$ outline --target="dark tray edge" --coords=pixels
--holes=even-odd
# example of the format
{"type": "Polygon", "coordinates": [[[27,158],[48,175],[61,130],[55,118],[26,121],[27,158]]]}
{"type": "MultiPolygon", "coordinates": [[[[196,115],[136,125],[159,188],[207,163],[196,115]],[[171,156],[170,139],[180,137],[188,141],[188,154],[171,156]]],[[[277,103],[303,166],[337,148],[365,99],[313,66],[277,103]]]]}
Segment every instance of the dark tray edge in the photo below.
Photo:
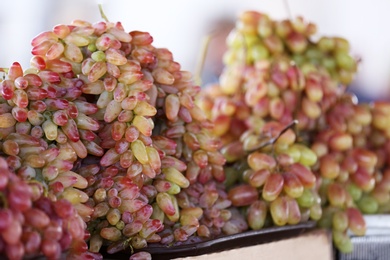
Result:
{"type": "MultiPolygon", "coordinates": [[[[190,244],[185,244],[172,246],[168,246],[159,244],[151,244],[147,247],[136,251],[148,251],[152,256],[152,260],[165,260],[183,257],[194,256],[219,252],[226,250],[272,242],[293,237],[299,235],[315,228],[317,224],[313,221],[309,221],[302,223],[278,227],[278,226],[260,229],[261,230],[252,230],[236,234],[223,236],[209,240],[190,244]]],[[[130,255],[130,251],[125,251],[114,254],[103,254],[104,259],[127,259],[130,255]]]]}

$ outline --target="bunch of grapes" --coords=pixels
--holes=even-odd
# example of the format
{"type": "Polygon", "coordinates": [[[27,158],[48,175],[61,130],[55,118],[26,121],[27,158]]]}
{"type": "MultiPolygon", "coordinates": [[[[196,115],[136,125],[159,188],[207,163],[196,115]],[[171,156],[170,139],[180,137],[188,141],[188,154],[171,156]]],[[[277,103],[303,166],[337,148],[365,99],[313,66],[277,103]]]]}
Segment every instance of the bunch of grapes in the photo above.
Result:
{"type": "MultiPolygon", "coordinates": [[[[23,71],[17,61],[8,69],[7,78],[1,82],[0,97],[2,113],[0,117],[0,130],[2,154],[16,173],[25,179],[41,182],[48,197],[53,200],[66,199],[73,204],[91,232],[90,245],[91,251],[98,252],[103,244],[109,247],[109,251],[114,252],[127,247],[138,249],[146,247],[148,242],[159,242],[162,238],[157,234],[165,228],[172,230],[175,241],[183,241],[197,232],[200,224],[181,216],[178,198],[190,185],[199,181],[202,185],[212,187],[214,182],[220,183],[225,179],[223,166],[226,159],[219,153],[220,141],[207,130],[213,126],[204,113],[195,103],[195,97],[201,89],[193,83],[192,74],[182,70],[168,49],[152,46],[153,38],[149,33],[139,31],[125,32],[121,23],[103,22],[93,23],[77,20],[69,25],[61,24],[36,36],[31,42],[32,50],[31,67],[23,71]]],[[[213,203],[193,200],[191,205],[195,208],[212,209],[213,203]]],[[[187,191],[187,197],[198,196],[193,192],[187,191]]],[[[220,220],[219,229],[226,222],[220,220]]],[[[204,215],[200,214],[196,220],[201,220],[204,215]]],[[[202,227],[203,233],[210,232],[202,227]]]]}
{"type": "Polygon", "coordinates": [[[0,157],[0,193],[1,197],[0,206],[0,254],[5,255],[10,259],[21,259],[24,257],[33,257],[44,256],[48,259],[59,259],[64,251],[68,251],[67,257],[74,259],[86,259],[89,257],[99,258],[98,254],[91,254],[87,252],[87,245],[84,240],[89,235],[86,231],[86,224],[69,201],[65,199],[60,199],[53,201],[43,195],[43,186],[36,182],[28,182],[19,177],[11,171],[6,160],[0,157]]]}
{"type": "Polygon", "coordinates": [[[362,211],[367,214],[380,213],[390,213],[390,202],[389,163],[390,163],[388,155],[390,151],[389,134],[384,119],[388,118],[390,110],[390,103],[383,101],[377,101],[372,104],[371,108],[372,120],[371,125],[367,130],[366,138],[360,138],[363,140],[362,144],[368,149],[376,154],[378,161],[373,175],[375,179],[376,185],[369,195],[365,194],[362,198],[362,201],[358,204],[362,211]],[[372,205],[369,207],[363,207],[366,205],[372,205]]]}
{"type": "Polygon", "coordinates": [[[19,63],[15,62],[9,69],[7,74],[8,78],[1,82],[1,95],[0,100],[2,107],[1,128],[2,138],[2,154],[16,174],[27,180],[36,180],[43,184],[48,196],[54,200],[58,198],[64,198],[73,203],[84,220],[88,220],[93,210],[82,205],[89,197],[81,190],[87,187],[87,180],[72,170],[78,158],[85,158],[87,154],[86,147],[82,144],[91,137],[92,130],[97,130],[99,126],[98,122],[84,114],[84,111],[76,106],[75,95],[80,95],[82,83],[79,79],[75,78],[49,70],[39,72],[32,69],[23,71],[19,63]],[[66,89],[64,84],[68,84],[66,89]]]}
{"type": "Polygon", "coordinates": [[[101,252],[103,246],[108,246],[107,253],[115,253],[124,249],[130,246],[134,249],[140,249],[146,247],[148,243],[156,243],[161,241],[161,237],[156,233],[163,230],[164,227],[163,222],[158,219],[150,219],[154,209],[151,204],[155,199],[157,194],[157,190],[153,185],[144,183],[141,188],[135,184],[128,175],[125,170],[115,166],[111,166],[104,168],[97,164],[82,165],[77,171],[81,175],[86,177],[90,181],[90,185],[85,191],[89,198],[85,204],[94,209],[91,219],[88,223],[88,230],[91,234],[89,241],[89,250],[96,253],[101,252]]]}
{"type": "Polygon", "coordinates": [[[225,66],[218,83],[205,88],[197,101],[214,125],[213,134],[220,136],[223,144],[221,151],[227,161],[225,168],[227,179],[225,183],[233,206],[242,207],[249,228],[258,229],[268,225],[278,225],[293,224],[310,219],[316,220],[321,227],[326,227],[332,230],[335,245],[341,252],[350,252],[352,248],[349,232],[360,236],[365,234],[366,227],[362,213],[388,212],[389,192],[387,166],[388,149],[387,119],[390,111],[387,102],[368,104],[358,103],[355,97],[346,91],[356,71],[357,61],[349,54],[350,48],[347,40],[337,37],[324,37],[314,40],[316,29],[314,24],[304,22],[301,16],[294,20],[274,21],[264,14],[252,10],[240,14],[235,27],[227,39],[228,49],[224,57],[225,66]]]}
{"type": "Polygon", "coordinates": [[[286,126],[276,121],[268,121],[259,129],[246,131],[241,137],[241,141],[228,144],[222,149],[222,153],[228,158],[235,158],[234,162],[230,160],[226,170],[228,180],[226,184],[229,190],[228,194],[233,206],[246,208],[244,210],[248,224],[251,229],[259,229],[272,224],[280,226],[288,224],[292,225],[312,219],[317,221],[321,216],[320,197],[316,190],[317,180],[315,175],[310,168],[317,162],[317,156],[310,148],[296,141],[296,135],[290,128],[293,124],[286,126]],[[237,150],[243,151],[238,158],[237,150]]]}
{"type": "Polygon", "coordinates": [[[352,82],[354,74],[357,68],[357,61],[349,54],[350,50],[350,44],[346,39],[339,37],[331,37],[323,36],[318,39],[314,37],[317,31],[316,25],[305,21],[303,17],[299,16],[294,19],[273,20],[266,14],[255,11],[245,11],[240,14],[236,22],[236,26],[231,32],[227,39],[228,50],[225,54],[223,59],[225,64],[229,66],[235,63],[248,64],[254,64],[258,61],[270,59],[281,56],[287,56],[289,60],[293,61],[301,68],[316,66],[324,68],[336,81],[346,85],[352,82]]]}
{"type": "Polygon", "coordinates": [[[367,105],[354,103],[350,95],[346,95],[341,99],[328,111],[325,117],[327,128],[321,130],[313,136],[312,147],[319,159],[318,163],[315,167],[315,171],[320,178],[321,182],[318,188],[321,198],[321,203],[324,213],[318,224],[322,227],[331,228],[335,244],[338,249],[343,252],[349,252],[353,249],[348,233],[350,231],[354,234],[360,236],[365,234],[366,228],[362,214],[358,207],[362,192],[370,192],[376,184],[372,175],[377,167],[377,158],[376,154],[365,147],[361,140],[362,136],[366,136],[366,132],[371,123],[371,112],[367,105]]]}
{"type": "Polygon", "coordinates": [[[22,133],[16,132],[9,135],[3,139],[2,146],[3,156],[7,161],[11,170],[20,177],[28,181],[36,181],[40,183],[45,191],[46,196],[54,200],[61,199],[65,199],[71,202],[77,210],[80,216],[86,221],[90,218],[93,209],[82,204],[87,201],[88,195],[82,189],[86,188],[88,183],[86,179],[72,170],[77,159],[77,155],[73,149],[69,147],[64,147],[53,144],[48,145],[44,139],[32,136],[28,133],[22,133]]]}

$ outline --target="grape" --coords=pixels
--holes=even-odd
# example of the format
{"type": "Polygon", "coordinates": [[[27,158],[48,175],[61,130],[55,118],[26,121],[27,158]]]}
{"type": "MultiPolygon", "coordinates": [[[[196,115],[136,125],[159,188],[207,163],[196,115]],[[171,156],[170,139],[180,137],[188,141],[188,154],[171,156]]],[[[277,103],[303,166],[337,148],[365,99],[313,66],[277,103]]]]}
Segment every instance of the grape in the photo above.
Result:
{"type": "Polygon", "coordinates": [[[264,169],[268,169],[272,170],[276,166],[276,162],[274,158],[266,154],[262,153],[258,153],[254,152],[255,153],[251,153],[248,157],[248,163],[251,168],[256,171],[259,170],[264,169]]]}
{"type": "Polygon", "coordinates": [[[16,219],[14,219],[9,225],[9,226],[2,231],[2,237],[5,243],[12,245],[13,245],[17,244],[21,237],[22,233],[22,223],[21,223],[16,219]]]}
{"type": "Polygon", "coordinates": [[[258,194],[257,190],[249,185],[241,185],[233,188],[229,190],[229,198],[234,206],[241,206],[250,205],[255,201],[257,200],[258,194]]]}
{"type": "Polygon", "coordinates": [[[150,253],[146,252],[138,252],[136,253],[131,255],[129,259],[130,260],[150,260],[152,259],[152,255],[151,257],[150,253]]]}
{"type": "Polygon", "coordinates": [[[390,199],[390,195],[386,189],[380,186],[380,183],[377,183],[375,189],[370,193],[373,198],[377,201],[379,205],[384,205],[388,204],[388,203],[390,199]]]}
{"type": "Polygon", "coordinates": [[[358,168],[354,175],[352,176],[351,177],[351,178],[354,183],[355,184],[364,191],[370,191],[374,188],[375,184],[375,181],[366,169],[362,168],[358,168]]]}
{"type": "Polygon", "coordinates": [[[343,207],[345,203],[346,197],[346,192],[344,188],[340,184],[336,183],[331,183],[327,188],[327,193],[329,201],[329,203],[333,206],[339,207],[343,207]]]}
{"type": "Polygon", "coordinates": [[[357,187],[357,186],[352,183],[349,183],[346,187],[346,189],[349,193],[354,201],[358,201],[361,197],[363,192],[362,191],[362,190],[357,187]]]}
{"type": "Polygon", "coordinates": [[[22,240],[24,242],[25,252],[28,255],[32,255],[39,251],[39,250],[41,243],[42,238],[41,238],[40,234],[36,231],[32,231],[28,232],[27,231],[23,233],[22,240]]]}
{"type": "Polygon", "coordinates": [[[290,167],[289,169],[291,173],[298,177],[304,187],[309,188],[315,185],[316,178],[312,171],[305,166],[299,163],[293,163],[290,167]]]}
{"type": "Polygon", "coordinates": [[[312,190],[308,189],[304,189],[304,190],[301,196],[297,198],[297,200],[298,204],[302,207],[304,207],[308,208],[314,205],[315,203],[315,198],[312,190]]]}
{"type": "Polygon", "coordinates": [[[50,219],[44,212],[38,209],[32,208],[33,209],[29,209],[26,213],[27,219],[26,217],[26,222],[33,227],[37,229],[43,229],[49,225],[50,219]]]}
{"type": "Polygon", "coordinates": [[[337,178],[340,172],[340,165],[337,161],[335,157],[331,154],[329,154],[322,156],[320,159],[320,170],[321,176],[325,177],[323,178],[332,179],[337,178]]]}
{"type": "Polygon", "coordinates": [[[361,212],[358,209],[354,208],[348,208],[346,211],[348,218],[348,222],[349,222],[348,226],[352,232],[356,235],[361,236],[365,234],[366,230],[366,225],[363,217],[361,212]]]}
{"type": "Polygon", "coordinates": [[[285,225],[288,222],[289,218],[289,204],[286,197],[282,196],[281,196],[279,197],[278,197],[270,203],[270,212],[273,220],[276,225],[281,226],[285,225]]]}
{"type": "Polygon", "coordinates": [[[272,173],[267,169],[262,169],[262,170],[250,172],[250,176],[248,178],[248,183],[252,186],[257,188],[263,186],[266,181],[270,175],[272,173]]]}
{"type": "Polygon", "coordinates": [[[323,209],[320,204],[321,203],[317,203],[313,205],[310,208],[310,217],[311,219],[316,221],[320,220],[320,217],[321,219],[323,213],[323,209]]]}
{"type": "Polygon", "coordinates": [[[278,197],[282,190],[284,185],[284,179],[282,175],[280,174],[275,173],[270,175],[265,183],[262,194],[263,199],[267,201],[272,201],[276,199],[278,197]]]}
{"type": "Polygon", "coordinates": [[[359,208],[363,213],[370,214],[376,213],[378,210],[378,202],[372,197],[368,195],[364,196],[361,197],[357,204],[359,208]]]}
{"type": "Polygon", "coordinates": [[[346,212],[342,211],[338,211],[333,214],[332,222],[332,226],[333,230],[341,231],[342,232],[347,230],[349,224],[348,221],[348,216],[346,212]]]}
{"type": "Polygon", "coordinates": [[[282,175],[284,180],[284,184],[283,189],[285,193],[289,196],[293,198],[296,198],[301,197],[304,191],[304,188],[302,184],[297,176],[289,172],[284,172],[282,175]]]}
{"type": "Polygon", "coordinates": [[[50,259],[55,259],[59,257],[60,257],[61,252],[61,248],[58,242],[57,241],[44,239],[41,243],[41,249],[44,255],[48,257],[50,259]]]}
{"type": "Polygon", "coordinates": [[[22,259],[24,255],[24,248],[23,246],[20,242],[16,244],[7,245],[7,246],[5,249],[5,253],[9,259],[22,259]]]}
{"type": "Polygon", "coordinates": [[[348,253],[352,252],[353,248],[353,245],[350,238],[346,232],[338,231],[334,230],[332,233],[333,240],[338,250],[339,250],[344,253],[348,253]]]}
{"type": "Polygon", "coordinates": [[[298,204],[296,200],[293,198],[286,196],[287,201],[288,205],[288,219],[287,223],[290,225],[294,225],[297,224],[302,221],[303,217],[303,212],[301,212],[301,209],[298,204]]]}

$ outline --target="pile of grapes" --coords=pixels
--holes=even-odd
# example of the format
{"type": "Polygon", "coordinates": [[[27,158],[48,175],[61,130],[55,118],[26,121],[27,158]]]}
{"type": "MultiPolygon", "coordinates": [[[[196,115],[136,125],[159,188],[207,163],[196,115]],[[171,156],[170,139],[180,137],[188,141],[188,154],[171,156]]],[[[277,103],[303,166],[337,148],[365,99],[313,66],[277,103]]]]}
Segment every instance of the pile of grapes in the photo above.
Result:
{"type": "Polygon", "coordinates": [[[329,37],[312,40],[317,28],[303,19],[274,21],[264,14],[249,11],[241,14],[227,42],[229,49],[224,57],[225,67],[218,84],[201,88],[194,83],[191,72],[184,71],[168,49],[153,47],[153,37],[148,32],[136,31],[126,32],[121,23],[105,21],[93,23],[77,20],[68,25],[61,24],[32,38],[30,67],[24,70],[18,62],[3,70],[4,77],[0,85],[0,254],[13,260],[44,255],[48,259],[58,259],[64,255],[69,259],[102,259],[102,250],[110,255],[128,249],[130,259],[151,259],[151,255],[141,250],[153,244],[172,245],[274,226],[293,225],[312,219],[320,226],[331,229],[336,247],[343,252],[350,252],[352,248],[349,232],[359,235],[366,234],[363,214],[384,213],[390,212],[390,170],[387,166],[390,149],[390,133],[387,129],[390,112],[390,103],[359,104],[346,89],[357,69],[356,60],[349,55],[349,43],[343,38],[329,37]]]}
{"type": "Polygon", "coordinates": [[[357,62],[351,55],[348,41],[339,37],[321,37],[315,41],[316,25],[305,22],[302,17],[291,20],[274,21],[265,14],[253,11],[248,11],[241,14],[227,39],[228,48],[223,61],[225,65],[218,84],[211,85],[204,89],[196,101],[215,125],[211,132],[220,137],[222,144],[221,152],[225,158],[226,189],[233,206],[242,207],[250,228],[258,229],[268,225],[291,225],[311,219],[317,222],[319,226],[331,229],[335,246],[342,252],[352,252],[350,233],[359,236],[364,235],[366,230],[363,214],[388,213],[390,208],[389,155],[389,133],[387,129],[390,112],[390,102],[357,103],[357,99],[347,88],[357,70],[357,62]]]}

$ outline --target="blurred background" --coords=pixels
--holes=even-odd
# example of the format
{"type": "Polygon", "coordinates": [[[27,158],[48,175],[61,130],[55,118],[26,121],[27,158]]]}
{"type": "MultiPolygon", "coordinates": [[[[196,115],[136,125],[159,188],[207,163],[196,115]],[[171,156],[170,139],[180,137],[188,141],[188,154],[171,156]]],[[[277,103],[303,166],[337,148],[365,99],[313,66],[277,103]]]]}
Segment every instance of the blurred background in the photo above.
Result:
{"type": "Polygon", "coordinates": [[[93,23],[102,20],[98,8],[98,3],[102,4],[106,15],[110,21],[121,21],[127,31],[137,30],[148,31],[154,38],[154,46],[159,47],[166,47],[172,51],[176,61],[182,64],[182,69],[195,72],[199,59],[202,43],[206,35],[214,33],[207,54],[202,77],[205,84],[216,80],[222,68],[221,57],[225,47],[225,38],[233,26],[238,14],[245,10],[256,10],[267,14],[273,19],[281,19],[301,15],[308,21],[315,23],[318,29],[317,36],[342,36],[350,41],[353,56],[361,58],[361,62],[357,76],[351,88],[361,99],[369,100],[390,99],[390,34],[387,29],[390,19],[388,12],[390,8],[390,1],[376,0],[319,0],[315,1],[299,0],[188,0],[145,0],[141,1],[119,0],[16,0],[12,1],[2,1],[0,12],[0,30],[1,34],[0,49],[0,67],[8,67],[12,62],[17,61],[26,69],[29,65],[31,47],[30,42],[34,36],[43,31],[50,30],[56,25],[62,23],[68,24],[75,19],[87,20],[93,23]]]}

